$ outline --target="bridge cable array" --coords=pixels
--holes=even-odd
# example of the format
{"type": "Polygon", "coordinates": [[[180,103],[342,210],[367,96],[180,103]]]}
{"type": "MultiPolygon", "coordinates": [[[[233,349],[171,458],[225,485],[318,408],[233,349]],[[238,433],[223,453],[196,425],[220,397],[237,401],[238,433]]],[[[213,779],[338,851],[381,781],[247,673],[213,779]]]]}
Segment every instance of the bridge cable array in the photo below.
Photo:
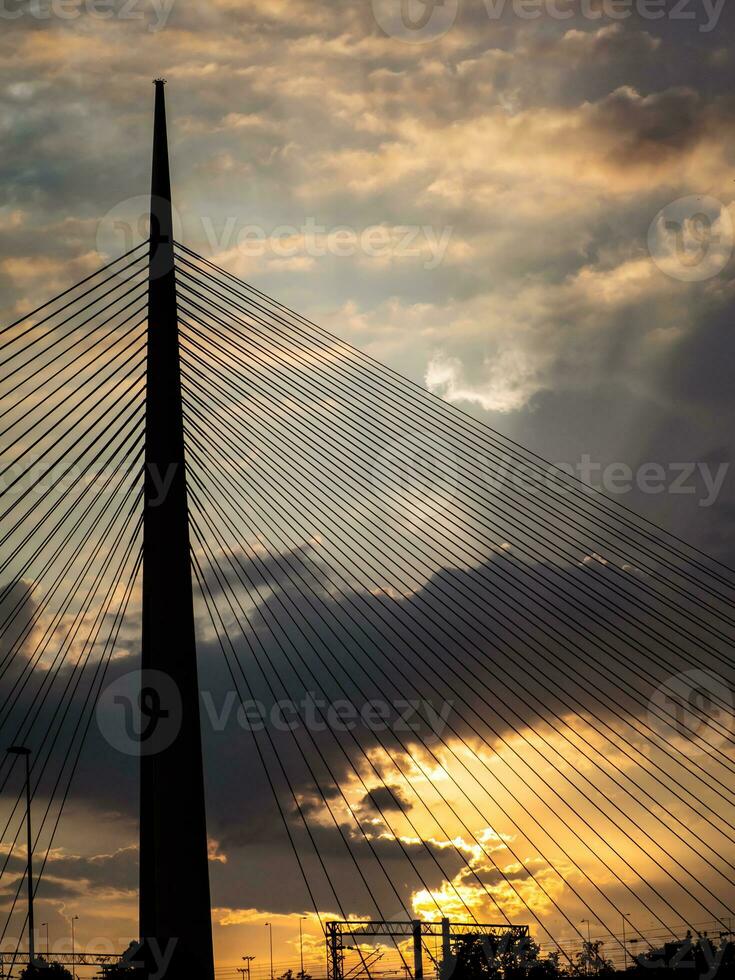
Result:
{"type": "MultiPolygon", "coordinates": [[[[597,492],[185,247],[175,245],[192,563],[202,672],[221,671],[242,704],[278,708],[285,724],[255,726],[239,747],[261,763],[265,807],[274,806],[316,921],[361,916],[383,919],[450,916],[469,922],[532,923],[538,939],[569,959],[569,941],[582,941],[581,916],[598,923],[622,949],[616,923],[629,917],[631,934],[644,939],[644,920],[671,938],[705,920],[727,930],[735,872],[732,570],[597,492]],[[707,696],[683,705],[680,699],[702,682],[707,696]],[[400,707],[412,710],[412,725],[401,724],[400,707]]],[[[34,837],[41,886],[113,658],[139,650],[148,267],[146,242],[0,331],[0,676],[4,741],[32,748],[32,794],[43,814],[34,837]]],[[[5,805],[2,868],[10,898],[2,935],[19,926],[24,808],[13,756],[1,756],[0,785],[5,805]]],[[[404,946],[393,938],[396,959],[411,973],[404,946]]],[[[357,946],[358,966],[369,972],[368,952],[357,946]]]]}
{"type": "MultiPolygon", "coordinates": [[[[374,815],[403,851],[428,902],[440,904],[401,839],[398,824],[412,826],[410,810],[435,821],[437,839],[455,840],[416,783],[430,784],[433,765],[461,796],[464,819],[435,782],[431,789],[491,867],[494,856],[467,824],[467,811],[500,840],[491,816],[503,818],[596,921],[608,925],[623,909],[595,880],[611,881],[671,935],[692,922],[681,914],[682,903],[723,924],[722,886],[733,885],[731,810],[732,706],[727,690],[715,691],[704,733],[698,719],[678,718],[676,706],[651,697],[670,675],[691,669],[731,674],[729,569],[596,494],[187,249],[178,245],[177,267],[193,542],[203,594],[219,629],[247,638],[250,668],[281,683],[270,697],[314,689],[324,696],[327,677],[341,696],[365,704],[372,684],[400,696],[431,693],[453,703],[452,720],[430,739],[371,738],[385,754],[382,772],[356,734],[334,737],[332,750],[373,805],[374,815]],[[387,794],[400,785],[397,806],[386,813],[367,790],[365,772],[387,794]],[[548,831],[548,820],[561,822],[579,860],[548,831]],[[691,831],[692,816],[705,823],[710,837],[691,831]],[[692,772],[692,745],[707,763],[692,772]],[[668,736],[683,728],[684,747],[668,736]],[[714,876],[712,888],[703,880],[702,865],[714,876]],[[691,794],[691,783],[706,786],[706,793],[691,794]],[[475,753],[478,772],[465,763],[475,753]]],[[[365,837],[365,819],[347,799],[311,732],[290,735],[305,763],[309,745],[354,826],[355,842],[365,837]]],[[[529,869],[529,877],[569,935],[580,933],[546,884],[529,869]]],[[[494,863],[509,892],[533,920],[539,917],[513,881],[494,863]]],[[[490,889],[477,887],[504,918],[508,918],[490,889]]],[[[479,879],[471,858],[465,861],[466,880],[479,879]]],[[[508,854],[525,871],[520,854],[509,843],[508,854]]],[[[233,635],[228,656],[239,658],[233,635]]],[[[375,855],[390,890],[390,874],[375,855]]],[[[445,872],[454,901],[458,891],[445,872]]]]}
{"type": "MultiPolygon", "coordinates": [[[[118,653],[121,634],[139,648],[138,632],[126,621],[142,560],[142,507],[148,254],[141,245],[0,331],[0,644],[1,724],[4,746],[22,743],[31,749],[31,793],[35,811],[34,840],[36,892],[43,879],[113,654],[118,653]]],[[[1,939],[16,938],[16,956],[28,918],[16,912],[25,877],[25,792],[18,789],[17,756],[0,754],[0,787],[4,802],[1,870],[8,898],[1,939]]]]}

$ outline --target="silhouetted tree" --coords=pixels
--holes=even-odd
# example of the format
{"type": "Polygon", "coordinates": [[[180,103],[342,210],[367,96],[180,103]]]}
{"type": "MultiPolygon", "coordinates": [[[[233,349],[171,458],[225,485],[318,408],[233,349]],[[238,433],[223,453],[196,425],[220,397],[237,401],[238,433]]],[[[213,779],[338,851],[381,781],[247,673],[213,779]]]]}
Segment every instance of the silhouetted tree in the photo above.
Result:
{"type": "Polygon", "coordinates": [[[288,969],[281,975],[276,980],[312,980],[311,975],[306,972],[299,971],[294,974],[294,970],[288,969]]]}
{"type": "Polygon", "coordinates": [[[35,965],[27,964],[20,974],[20,980],[73,980],[72,975],[65,967],[58,963],[52,962],[47,964],[46,962],[35,965]]]}
{"type": "Polygon", "coordinates": [[[573,968],[575,974],[581,974],[585,975],[594,974],[602,974],[609,975],[614,972],[614,966],[612,961],[608,960],[603,956],[601,951],[603,943],[599,941],[591,942],[585,941],[581,952],[576,955],[576,961],[573,968]]]}
{"type": "Polygon", "coordinates": [[[492,980],[500,973],[491,964],[485,944],[480,937],[471,935],[459,936],[454,946],[454,968],[451,980],[492,980]]]}
{"type": "Polygon", "coordinates": [[[517,939],[510,936],[495,937],[467,935],[459,938],[454,945],[454,952],[452,980],[553,980],[560,976],[557,956],[542,958],[539,945],[528,937],[517,939]]]}
{"type": "Polygon", "coordinates": [[[103,965],[98,976],[101,980],[142,980],[144,974],[142,969],[125,964],[115,964],[111,965],[103,965]]]}

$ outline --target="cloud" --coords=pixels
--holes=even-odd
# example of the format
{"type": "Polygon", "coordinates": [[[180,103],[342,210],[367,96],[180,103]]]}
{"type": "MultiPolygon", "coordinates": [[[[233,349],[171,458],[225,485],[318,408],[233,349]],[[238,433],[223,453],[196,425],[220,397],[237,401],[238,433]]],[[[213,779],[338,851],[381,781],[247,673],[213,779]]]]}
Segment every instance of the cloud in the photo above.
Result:
{"type": "Polygon", "coordinates": [[[365,803],[372,805],[373,809],[377,806],[381,809],[401,811],[404,807],[410,809],[412,805],[411,801],[404,794],[401,788],[397,786],[383,786],[372,789],[365,799],[365,803]]]}
{"type": "Polygon", "coordinates": [[[487,357],[484,363],[484,379],[480,390],[464,380],[462,362],[457,358],[447,358],[437,354],[429,364],[426,373],[426,388],[450,402],[475,402],[488,411],[503,413],[517,411],[525,406],[540,387],[532,368],[523,362],[524,354],[503,346],[496,357],[487,357]]]}

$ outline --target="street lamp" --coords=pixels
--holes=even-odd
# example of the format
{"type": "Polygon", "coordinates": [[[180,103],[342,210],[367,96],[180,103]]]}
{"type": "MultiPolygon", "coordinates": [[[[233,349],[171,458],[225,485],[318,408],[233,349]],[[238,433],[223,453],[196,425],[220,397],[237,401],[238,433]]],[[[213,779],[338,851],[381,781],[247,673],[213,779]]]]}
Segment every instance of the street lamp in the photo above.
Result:
{"type": "Polygon", "coordinates": [[[75,967],[75,922],[78,921],[79,917],[80,916],[76,915],[71,918],[72,953],[72,959],[71,963],[72,971],[72,976],[73,980],[76,980],[75,967]]]}
{"type": "Polygon", "coordinates": [[[33,889],[32,855],[31,800],[30,777],[30,760],[31,750],[24,746],[12,746],[7,749],[8,754],[25,757],[26,822],[27,832],[27,875],[28,897],[28,922],[29,944],[29,963],[35,966],[34,917],[33,902],[34,898],[33,889]]]}
{"type": "Polygon", "coordinates": [[[588,938],[586,955],[585,962],[585,973],[587,974],[589,971],[591,952],[591,925],[589,919],[582,919],[581,922],[582,924],[587,923],[587,932],[588,938]]]}
{"type": "Polygon", "coordinates": [[[621,913],[623,941],[623,970],[627,969],[627,959],[628,955],[626,933],[626,918],[630,917],[632,913],[621,913]]]}
{"type": "Polygon", "coordinates": [[[303,980],[304,976],[304,966],[303,943],[303,936],[302,925],[303,921],[306,921],[306,917],[301,916],[299,920],[299,931],[300,953],[301,980],[303,980]]]}
{"type": "Polygon", "coordinates": [[[265,923],[265,924],[269,931],[270,964],[270,980],[274,980],[273,959],[273,948],[272,925],[270,922],[265,923]]]}
{"type": "Polygon", "coordinates": [[[42,923],[40,926],[45,927],[46,933],[46,958],[47,964],[49,961],[49,923],[42,923]]]}

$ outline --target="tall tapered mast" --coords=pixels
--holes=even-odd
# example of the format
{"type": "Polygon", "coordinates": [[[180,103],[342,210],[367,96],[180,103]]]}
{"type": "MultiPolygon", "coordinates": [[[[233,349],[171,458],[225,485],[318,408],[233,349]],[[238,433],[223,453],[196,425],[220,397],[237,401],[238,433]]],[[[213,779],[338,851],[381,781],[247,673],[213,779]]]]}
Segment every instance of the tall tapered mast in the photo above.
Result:
{"type": "Polygon", "coordinates": [[[142,720],[146,736],[141,745],[140,914],[141,937],[148,960],[173,952],[166,980],[214,980],[201,734],[189,541],[171,197],[164,82],[155,81],[155,114],[152,177],[146,417],[142,663],[143,667],[142,720]]]}

